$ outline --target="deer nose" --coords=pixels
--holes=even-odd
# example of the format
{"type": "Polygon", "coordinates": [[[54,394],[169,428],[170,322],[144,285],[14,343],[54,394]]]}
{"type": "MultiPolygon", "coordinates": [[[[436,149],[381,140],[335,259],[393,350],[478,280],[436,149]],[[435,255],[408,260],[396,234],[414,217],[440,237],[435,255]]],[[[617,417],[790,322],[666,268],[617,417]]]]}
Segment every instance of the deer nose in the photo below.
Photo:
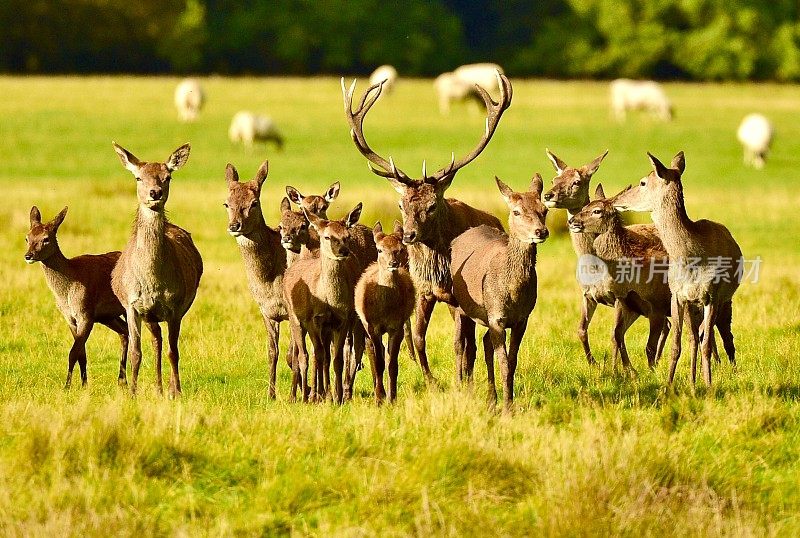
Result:
{"type": "Polygon", "coordinates": [[[342,248],[340,251],[340,255],[346,257],[350,255],[350,250],[347,248],[342,248]]]}
{"type": "Polygon", "coordinates": [[[240,231],[241,227],[241,223],[239,222],[236,222],[229,224],[229,231],[233,232],[240,231]]]}
{"type": "Polygon", "coordinates": [[[33,260],[33,255],[30,253],[26,253],[24,257],[24,258],[26,261],[30,261],[33,260]]]}
{"type": "Polygon", "coordinates": [[[154,200],[160,200],[162,197],[162,191],[159,189],[151,189],[149,193],[151,199],[154,200]]]}
{"type": "Polygon", "coordinates": [[[549,232],[547,228],[541,228],[535,230],[535,236],[540,239],[545,239],[549,236],[549,232]]]}
{"type": "Polygon", "coordinates": [[[548,201],[552,199],[553,198],[553,194],[552,192],[548,192],[543,195],[544,200],[548,201]]]}
{"type": "Polygon", "coordinates": [[[406,243],[412,243],[415,241],[416,237],[416,233],[415,231],[412,231],[405,233],[403,237],[403,242],[406,243]]]}

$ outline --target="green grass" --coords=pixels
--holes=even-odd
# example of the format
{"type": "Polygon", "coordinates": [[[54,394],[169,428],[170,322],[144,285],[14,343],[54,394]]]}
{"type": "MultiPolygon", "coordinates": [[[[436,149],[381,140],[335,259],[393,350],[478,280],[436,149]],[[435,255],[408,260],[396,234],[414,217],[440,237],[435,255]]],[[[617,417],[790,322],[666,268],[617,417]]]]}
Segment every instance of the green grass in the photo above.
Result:
{"type": "MultiPolygon", "coordinates": [[[[338,217],[363,200],[365,224],[397,217],[397,195],[385,181],[371,174],[349,138],[337,79],[207,79],[208,105],[195,125],[177,123],[171,101],[175,78],[11,78],[0,78],[0,177],[5,201],[0,211],[0,535],[476,535],[797,535],[800,531],[800,291],[797,282],[800,253],[798,172],[800,87],[774,85],[668,85],[678,118],[667,126],[639,115],[622,126],[609,120],[605,83],[514,81],[514,101],[484,155],[460,173],[448,194],[506,217],[491,177],[497,175],[520,190],[536,170],[553,177],[543,149],[547,146],[570,164],[583,164],[607,148],[611,151],[596,177],[612,194],[648,172],[647,149],[666,160],[680,149],[687,153],[686,192],[689,215],[725,222],[748,256],[764,259],[759,283],[743,285],[735,297],[734,324],[740,369],[716,366],[714,391],[690,389],[687,357],[680,363],[675,393],[665,392],[666,364],[649,373],[644,356],[645,323],[639,322],[629,331],[628,346],[640,376],[630,381],[610,369],[611,310],[601,307],[591,329],[593,348],[606,367],[588,367],[575,335],[579,300],[572,250],[559,212],[551,212],[556,234],[539,249],[539,297],[520,353],[515,412],[511,416],[490,412],[483,403],[485,368],[479,361],[474,389],[455,386],[451,343],[452,323],[444,308],[437,308],[429,337],[433,371],[443,384],[440,390],[426,390],[418,367],[402,353],[398,404],[377,409],[372,403],[368,371],[359,374],[355,401],[345,406],[289,404],[289,371],[281,359],[278,401],[267,400],[266,333],[249,293],[236,243],[226,234],[224,164],[232,161],[248,179],[266,156],[272,166],[261,200],[269,221],[274,224],[285,184],[313,193],[340,179],[343,191],[329,213],[338,217]],[[37,203],[48,220],[65,205],[71,206],[59,238],[67,256],[122,248],[136,207],[134,183],[110,147],[112,138],[144,159],[163,159],[183,141],[193,143],[189,164],[175,175],[168,206],[172,219],[192,232],[206,265],[197,300],[185,320],[181,339],[184,398],[174,402],[155,396],[151,356],[147,347],[137,400],[116,387],[117,339],[100,326],[89,341],[89,388],[62,391],[71,339],[38,267],[23,264],[29,208],[37,203]],[[271,113],[286,134],[286,149],[245,151],[227,142],[227,123],[239,108],[271,113]],[[778,135],[767,169],[758,173],[743,167],[734,129],[745,114],[758,109],[773,119],[778,135]]],[[[427,158],[429,171],[470,149],[483,129],[483,118],[457,106],[450,118],[439,117],[430,81],[402,81],[393,95],[376,105],[365,126],[373,147],[413,174],[427,158]]]]}

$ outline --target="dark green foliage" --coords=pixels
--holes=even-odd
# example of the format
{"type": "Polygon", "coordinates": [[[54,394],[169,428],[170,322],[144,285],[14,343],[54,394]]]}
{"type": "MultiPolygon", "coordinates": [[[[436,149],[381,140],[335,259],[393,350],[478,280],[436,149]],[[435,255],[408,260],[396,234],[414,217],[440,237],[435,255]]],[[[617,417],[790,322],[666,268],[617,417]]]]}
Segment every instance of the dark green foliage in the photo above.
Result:
{"type": "Polygon", "coordinates": [[[382,2],[375,0],[146,0],[133,3],[117,0],[7,0],[0,4],[0,72],[185,72],[274,74],[367,73],[382,63],[394,64],[403,75],[433,75],[471,61],[494,61],[504,66],[510,74],[558,77],[623,77],[684,78],[704,80],[800,79],[800,8],[795,0],[481,0],[418,0],[382,2]]]}

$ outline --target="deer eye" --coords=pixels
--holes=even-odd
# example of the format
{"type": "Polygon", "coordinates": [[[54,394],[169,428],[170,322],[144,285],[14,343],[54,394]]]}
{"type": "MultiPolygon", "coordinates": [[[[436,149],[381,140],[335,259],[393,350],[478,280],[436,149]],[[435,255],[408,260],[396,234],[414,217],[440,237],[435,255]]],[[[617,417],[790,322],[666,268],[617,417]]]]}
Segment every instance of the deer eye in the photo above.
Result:
{"type": "Polygon", "coordinates": [[[227,202],[223,202],[223,204],[222,204],[225,208],[229,208],[229,206],[227,202]]]}
{"type": "Polygon", "coordinates": [[[600,215],[602,213],[601,209],[598,208],[593,210],[593,214],[598,215],[600,215]]]}
{"type": "Polygon", "coordinates": [[[29,243],[29,240],[27,236],[25,238],[25,242],[28,243],[29,243]]]}
{"type": "Polygon", "coordinates": [[[645,187],[647,182],[645,181],[647,180],[642,179],[640,182],[640,186],[645,187]]]}
{"type": "Polygon", "coordinates": [[[515,216],[520,216],[521,214],[519,210],[513,210],[512,214],[515,216]]]}
{"type": "Polygon", "coordinates": [[[137,177],[135,178],[137,182],[141,182],[142,181],[141,177],[137,177]]]}

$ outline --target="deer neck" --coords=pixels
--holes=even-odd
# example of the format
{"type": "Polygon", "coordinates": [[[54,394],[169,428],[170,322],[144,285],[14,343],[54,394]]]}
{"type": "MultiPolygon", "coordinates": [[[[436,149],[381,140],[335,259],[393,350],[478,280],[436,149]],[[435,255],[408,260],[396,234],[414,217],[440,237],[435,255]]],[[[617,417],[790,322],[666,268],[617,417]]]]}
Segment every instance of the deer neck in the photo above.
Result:
{"type": "Polygon", "coordinates": [[[506,251],[505,276],[505,280],[512,294],[517,290],[527,285],[536,273],[535,269],[537,249],[535,243],[529,242],[522,242],[513,235],[509,237],[508,244],[506,251]]]}
{"type": "Polygon", "coordinates": [[[352,309],[354,297],[353,292],[353,284],[351,280],[351,268],[348,262],[349,257],[343,260],[336,260],[320,254],[320,269],[319,288],[324,296],[324,301],[335,310],[344,311],[348,311],[352,309]]]}
{"type": "Polygon", "coordinates": [[[287,262],[286,252],[280,244],[280,234],[268,227],[261,216],[257,221],[254,230],[246,235],[237,236],[236,239],[249,276],[257,276],[262,279],[271,280],[284,272],[287,262]]]}
{"type": "MultiPolygon", "coordinates": [[[[586,233],[577,233],[569,231],[574,251],[579,257],[586,254],[595,254],[593,243],[598,234],[586,233]]],[[[568,218],[571,218],[579,213],[583,207],[589,203],[588,195],[579,209],[567,209],[568,218]]]]}
{"type": "Polygon", "coordinates": [[[595,239],[593,244],[593,248],[597,256],[605,260],[615,260],[626,256],[627,249],[626,248],[627,238],[625,229],[620,217],[616,215],[610,229],[604,233],[600,234],[591,234],[595,239]]]}
{"type": "Polygon", "coordinates": [[[396,288],[399,280],[399,271],[390,271],[386,269],[379,266],[378,269],[378,276],[377,280],[378,286],[378,293],[381,289],[390,288],[396,288]]]}
{"type": "Polygon", "coordinates": [[[686,213],[682,185],[678,182],[670,182],[667,192],[658,202],[651,213],[651,217],[658,231],[670,259],[683,259],[702,255],[702,250],[699,246],[693,233],[693,223],[686,213]]]}
{"type": "Polygon", "coordinates": [[[69,261],[63,254],[58,244],[56,244],[54,253],[49,257],[41,262],[48,286],[54,294],[61,296],[65,294],[67,289],[72,281],[72,273],[69,261]]]}

